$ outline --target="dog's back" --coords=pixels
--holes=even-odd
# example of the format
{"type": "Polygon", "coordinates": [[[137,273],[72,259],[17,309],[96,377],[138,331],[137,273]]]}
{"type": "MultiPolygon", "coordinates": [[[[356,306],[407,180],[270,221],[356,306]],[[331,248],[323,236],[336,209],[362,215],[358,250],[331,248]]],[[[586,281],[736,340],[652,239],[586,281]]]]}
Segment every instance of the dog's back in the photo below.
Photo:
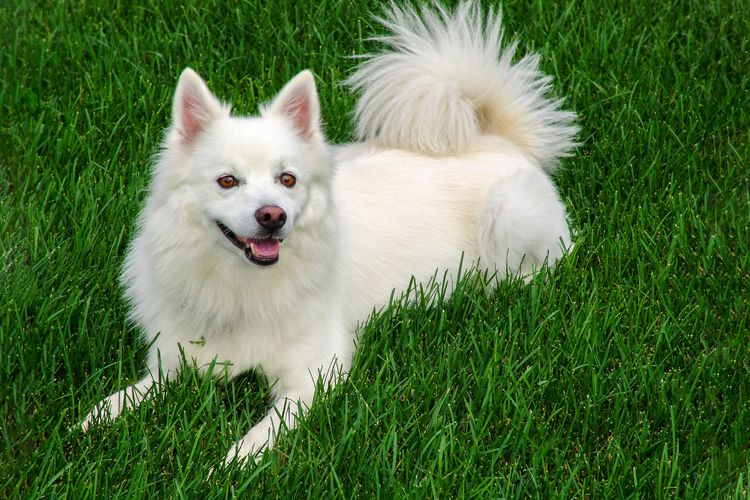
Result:
{"type": "Polygon", "coordinates": [[[545,263],[554,263],[571,244],[564,208],[547,173],[575,146],[575,114],[560,109],[560,101],[548,97],[551,79],[538,70],[538,56],[527,56],[514,63],[515,43],[502,50],[500,16],[490,13],[485,20],[476,4],[465,2],[450,12],[439,7],[410,11],[395,7],[382,22],[391,33],[379,39],[391,50],[367,57],[348,82],[362,94],[356,108],[357,131],[364,143],[343,149],[338,155],[339,164],[333,190],[342,223],[342,283],[350,314],[359,319],[376,305],[385,305],[395,287],[397,292],[407,289],[412,275],[417,283],[456,278],[460,267],[478,266],[502,278],[508,273],[527,277],[545,263]]]}

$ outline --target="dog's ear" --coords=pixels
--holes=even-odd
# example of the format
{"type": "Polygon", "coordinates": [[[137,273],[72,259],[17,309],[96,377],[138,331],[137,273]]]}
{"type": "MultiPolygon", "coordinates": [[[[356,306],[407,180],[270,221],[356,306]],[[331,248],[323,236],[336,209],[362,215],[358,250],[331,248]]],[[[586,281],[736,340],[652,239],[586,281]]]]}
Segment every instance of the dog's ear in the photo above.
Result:
{"type": "Polygon", "coordinates": [[[313,75],[309,70],[304,70],[289,81],[265,110],[268,113],[279,115],[288,119],[301,138],[307,141],[319,140],[323,137],[320,128],[320,111],[317,91],[313,75]]]}
{"type": "Polygon", "coordinates": [[[195,139],[207,126],[212,120],[226,113],[227,109],[221,103],[210,91],[202,78],[190,68],[186,68],[181,73],[175,94],[172,108],[173,130],[181,144],[186,145],[192,143],[195,139]]]}

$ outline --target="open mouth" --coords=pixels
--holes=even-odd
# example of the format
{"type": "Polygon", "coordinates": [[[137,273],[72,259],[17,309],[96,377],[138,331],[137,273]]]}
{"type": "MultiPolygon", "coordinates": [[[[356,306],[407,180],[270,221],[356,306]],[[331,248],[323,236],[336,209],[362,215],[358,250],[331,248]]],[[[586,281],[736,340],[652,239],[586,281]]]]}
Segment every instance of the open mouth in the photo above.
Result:
{"type": "Polygon", "coordinates": [[[216,221],[217,226],[229,241],[238,248],[244,251],[246,258],[250,261],[258,265],[265,266],[271,265],[277,262],[279,258],[280,246],[282,239],[270,237],[264,238],[240,238],[227,227],[220,222],[216,221]]]}

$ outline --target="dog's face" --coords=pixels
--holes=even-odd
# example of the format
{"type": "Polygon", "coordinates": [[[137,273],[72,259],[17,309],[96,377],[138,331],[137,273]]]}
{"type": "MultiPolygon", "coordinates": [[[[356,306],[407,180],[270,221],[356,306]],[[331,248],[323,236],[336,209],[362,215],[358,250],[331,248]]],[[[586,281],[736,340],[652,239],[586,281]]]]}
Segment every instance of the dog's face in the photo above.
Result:
{"type": "Polygon", "coordinates": [[[282,243],[292,232],[299,216],[307,206],[311,185],[313,181],[304,151],[293,137],[290,138],[283,125],[265,118],[231,119],[216,123],[196,144],[194,159],[193,189],[197,192],[198,210],[213,228],[221,243],[256,265],[272,265],[279,260],[282,243]]]}
{"type": "Polygon", "coordinates": [[[302,72],[289,82],[269,106],[263,109],[260,117],[231,117],[229,111],[210,92],[201,78],[190,69],[186,69],[180,78],[173,105],[173,120],[164,154],[178,152],[183,159],[182,174],[175,181],[185,186],[185,193],[209,234],[221,246],[254,265],[267,266],[275,264],[281,257],[284,240],[293,236],[294,227],[304,216],[314,192],[328,172],[324,141],[319,125],[319,108],[313,77],[309,72],[302,72]]]}

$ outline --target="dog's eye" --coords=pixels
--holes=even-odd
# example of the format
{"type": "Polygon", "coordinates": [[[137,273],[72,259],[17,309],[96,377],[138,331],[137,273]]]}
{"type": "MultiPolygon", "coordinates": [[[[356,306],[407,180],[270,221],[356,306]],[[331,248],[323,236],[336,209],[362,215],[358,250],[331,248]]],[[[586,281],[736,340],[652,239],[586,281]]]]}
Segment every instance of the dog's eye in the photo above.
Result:
{"type": "Polygon", "coordinates": [[[296,183],[296,177],[293,175],[288,173],[284,173],[279,176],[279,182],[284,186],[288,188],[292,188],[296,183]]]}
{"type": "Polygon", "coordinates": [[[220,187],[224,189],[228,189],[236,186],[240,183],[234,176],[230,175],[225,175],[218,178],[217,182],[220,187]]]}

